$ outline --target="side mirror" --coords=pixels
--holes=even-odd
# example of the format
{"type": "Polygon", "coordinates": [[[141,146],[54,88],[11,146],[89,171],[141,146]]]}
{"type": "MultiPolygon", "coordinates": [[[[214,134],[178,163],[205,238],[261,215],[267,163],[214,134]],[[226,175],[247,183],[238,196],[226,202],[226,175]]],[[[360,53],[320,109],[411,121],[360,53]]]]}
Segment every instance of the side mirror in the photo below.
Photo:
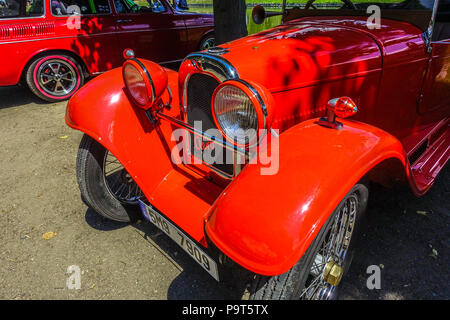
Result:
{"type": "Polygon", "coordinates": [[[257,24],[262,24],[267,17],[277,16],[279,15],[283,15],[283,12],[266,11],[264,7],[260,5],[258,5],[254,7],[252,11],[252,20],[257,24]]]}

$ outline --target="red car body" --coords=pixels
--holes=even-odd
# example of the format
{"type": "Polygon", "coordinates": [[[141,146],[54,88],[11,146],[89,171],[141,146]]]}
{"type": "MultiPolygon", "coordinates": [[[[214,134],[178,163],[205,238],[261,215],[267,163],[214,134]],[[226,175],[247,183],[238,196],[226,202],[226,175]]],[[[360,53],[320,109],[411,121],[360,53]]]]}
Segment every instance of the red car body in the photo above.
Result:
{"type": "MultiPolygon", "coordinates": [[[[383,18],[379,29],[369,30],[366,25],[367,17],[351,15],[315,15],[314,11],[291,9],[284,14],[284,25],[219,46],[209,51],[188,55],[177,73],[167,70],[168,81],[172,94],[171,109],[158,110],[156,125],[150,122],[146,108],[139,107],[128,95],[120,69],[116,69],[95,79],[69,101],[65,118],[68,125],[87,134],[113,153],[140,187],[149,203],[205,248],[213,245],[238,264],[255,273],[270,276],[285,273],[300,259],[334,209],[354,185],[365,177],[388,186],[399,179],[409,184],[416,195],[425,195],[450,157],[450,38],[428,41],[423,29],[410,22],[383,18]],[[265,163],[249,164],[228,174],[206,164],[176,165],[171,159],[171,150],[178,145],[171,135],[175,128],[189,125],[191,103],[197,103],[206,85],[207,77],[215,79],[217,85],[223,81],[244,80],[258,90],[267,107],[267,129],[280,131],[270,137],[279,144],[279,171],[273,175],[260,175],[265,163]],[[317,118],[326,115],[328,100],[344,96],[352,97],[360,111],[350,120],[342,120],[343,130],[333,130],[320,125],[317,118]],[[195,76],[197,89],[188,89],[195,76]]],[[[150,61],[141,60],[148,70],[154,68],[150,61]]],[[[165,104],[171,100],[166,91],[161,98],[165,104]]]]}
{"type": "Polygon", "coordinates": [[[208,14],[196,14],[176,11],[167,1],[162,0],[161,4],[165,6],[165,12],[118,13],[113,0],[102,0],[104,14],[100,10],[97,2],[93,2],[96,6],[96,13],[84,14],[79,15],[80,21],[80,29],[71,27],[75,22],[75,16],[57,15],[51,8],[52,0],[43,0],[45,6],[34,14],[22,13],[20,17],[0,17],[0,86],[17,85],[35,59],[47,56],[64,54],[73,58],[83,67],[81,71],[93,76],[119,66],[123,63],[122,51],[126,48],[131,47],[141,56],[161,63],[183,59],[188,53],[199,50],[200,41],[213,32],[213,16],[208,14]]]}

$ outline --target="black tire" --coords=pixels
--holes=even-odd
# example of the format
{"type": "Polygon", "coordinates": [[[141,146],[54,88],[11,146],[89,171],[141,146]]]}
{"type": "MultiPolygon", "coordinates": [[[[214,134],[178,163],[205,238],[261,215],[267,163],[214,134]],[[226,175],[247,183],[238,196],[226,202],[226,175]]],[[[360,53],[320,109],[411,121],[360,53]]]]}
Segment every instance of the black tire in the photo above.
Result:
{"type": "Polygon", "coordinates": [[[209,34],[202,38],[201,42],[200,40],[199,49],[200,51],[207,50],[207,49],[215,46],[216,44],[215,39],[215,35],[212,33],[209,34]]]}
{"type": "Polygon", "coordinates": [[[101,215],[112,220],[122,222],[129,222],[133,221],[137,218],[139,211],[137,204],[125,203],[117,199],[110,191],[106,183],[104,176],[104,164],[107,151],[102,145],[87,135],[84,135],[81,141],[78,152],[76,164],[76,169],[77,179],[83,202],[89,207],[101,215]]]}
{"type": "Polygon", "coordinates": [[[68,55],[60,53],[51,53],[39,56],[32,61],[26,70],[25,77],[26,82],[30,90],[38,97],[43,100],[50,102],[54,102],[63,101],[69,99],[78,89],[82,87],[85,81],[85,77],[83,69],[79,62],[72,57],[68,55]],[[57,69],[54,69],[49,66],[57,66],[61,66],[57,69]],[[43,81],[46,81],[45,85],[43,81]]]}
{"type": "MultiPolygon", "coordinates": [[[[317,255],[321,246],[327,238],[334,223],[336,217],[340,210],[349,199],[355,199],[355,195],[358,200],[358,208],[355,215],[355,223],[348,247],[347,254],[343,264],[343,277],[348,270],[353,256],[354,245],[357,240],[358,231],[367,205],[368,195],[368,186],[364,183],[357,183],[340,203],[325,223],[312,243],[305,253],[295,265],[290,270],[283,274],[271,277],[256,275],[253,278],[249,290],[249,298],[257,300],[285,300],[300,299],[306,284],[313,277],[310,273],[313,262],[317,255]]],[[[333,285],[332,295],[323,298],[332,299],[336,298],[337,294],[338,284],[336,288],[333,285]]]]}

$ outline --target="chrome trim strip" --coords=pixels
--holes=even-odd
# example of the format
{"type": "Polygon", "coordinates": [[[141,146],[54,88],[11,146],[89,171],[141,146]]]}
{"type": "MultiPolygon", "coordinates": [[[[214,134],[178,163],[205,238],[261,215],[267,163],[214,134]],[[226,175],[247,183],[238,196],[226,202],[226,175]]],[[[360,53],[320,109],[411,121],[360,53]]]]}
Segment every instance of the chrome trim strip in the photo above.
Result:
{"type": "Polygon", "coordinates": [[[222,82],[226,80],[235,79],[240,78],[237,71],[232,64],[222,57],[200,52],[201,53],[193,53],[187,56],[184,60],[190,60],[196,65],[199,70],[210,73],[216,76],[222,82]]]}
{"type": "Polygon", "coordinates": [[[430,24],[427,31],[426,30],[424,34],[426,35],[427,41],[425,41],[429,43],[426,43],[428,53],[431,53],[432,49],[432,42],[434,30],[435,21],[437,13],[438,6],[439,4],[439,0],[435,0],[431,19],[430,24]]]}
{"type": "Polygon", "coordinates": [[[437,41],[432,41],[431,44],[443,44],[450,45],[450,40],[441,40],[437,41]]]}
{"type": "Polygon", "coordinates": [[[241,83],[247,87],[256,97],[259,103],[260,103],[264,118],[264,128],[262,129],[266,129],[266,119],[268,115],[267,109],[265,104],[261,96],[257,90],[246,81],[241,79],[235,79],[233,80],[241,83]]]}
{"type": "Polygon", "coordinates": [[[221,141],[216,139],[214,136],[211,136],[202,131],[198,130],[182,121],[173,117],[167,115],[159,111],[155,115],[168,121],[173,124],[183,128],[194,134],[225,148],[226,148],[242,155],[247,156],[247,153],[245,149],[242,149],[224,140],[221,141]]]}
{"type": "Polygon", "coordinates": [[[175,63],[183,61],[183,59],[177,59],[179,60],[174,60],[162,62],[160,62],[160,64],[164,64],[175,63]]]}

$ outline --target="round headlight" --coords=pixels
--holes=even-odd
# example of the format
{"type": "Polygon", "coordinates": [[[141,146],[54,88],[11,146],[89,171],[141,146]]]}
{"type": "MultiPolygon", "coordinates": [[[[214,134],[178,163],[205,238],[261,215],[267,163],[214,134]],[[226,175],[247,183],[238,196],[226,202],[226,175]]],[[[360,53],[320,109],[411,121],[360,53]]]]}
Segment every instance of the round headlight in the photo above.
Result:
{"type": "Polygon", "coordinates": [[[144,106],[150,103],[150,99],[147,88],[146,83],[140,71],[131,63],[126,63],[123,68],[123,76],[126,87],[134,101],[141,106],[144,106]]]}
{"type": "Polygon", "coordinates": [[[236,143],[240,145],[247,145],[255,140],[259,127],[260,127],[258,114],[252,100],[246,92],[240,88],[232,84],[225,84],[218,87],[213,97],[213,109],[215,118],[220,128],[223,132],[225,137],[233,143],[236,143]]]}

